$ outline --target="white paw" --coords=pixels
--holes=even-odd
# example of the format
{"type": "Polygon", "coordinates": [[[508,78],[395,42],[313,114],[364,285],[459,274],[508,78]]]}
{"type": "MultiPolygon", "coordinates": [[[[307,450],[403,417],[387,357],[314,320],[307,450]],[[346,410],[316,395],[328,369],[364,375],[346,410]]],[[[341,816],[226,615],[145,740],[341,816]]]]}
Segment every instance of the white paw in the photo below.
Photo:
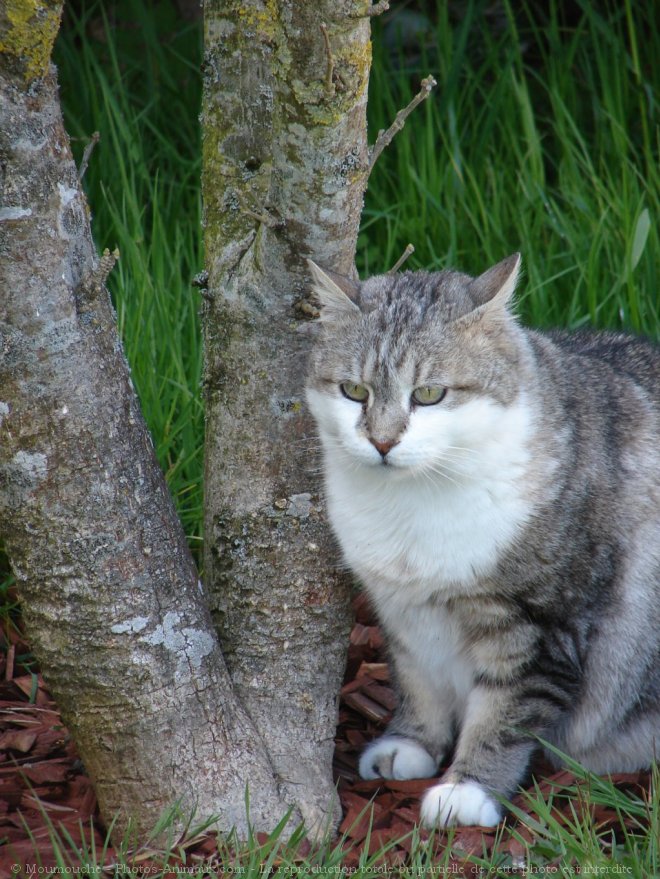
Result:
{"type": "Polygon", "coordinates": [[[380,777],[390,779],[403,780],[433,777],[436,771],[436,762],[422,746],[412,739],[394,736],[384,736],[369,745],[363,753],[359,762],[359,772],[361,777],[368,780],[380,777]]]}
{"type": "Polygon", "coordinates": [[[445,827],[452,825],[467,825],[494,826],[498,824],[500,819],[500,807],[477,782],[467,782],[438,784],[430,788],[423,797],[421,808],[421,822],[428,827],[436,826],[445,827]]]}

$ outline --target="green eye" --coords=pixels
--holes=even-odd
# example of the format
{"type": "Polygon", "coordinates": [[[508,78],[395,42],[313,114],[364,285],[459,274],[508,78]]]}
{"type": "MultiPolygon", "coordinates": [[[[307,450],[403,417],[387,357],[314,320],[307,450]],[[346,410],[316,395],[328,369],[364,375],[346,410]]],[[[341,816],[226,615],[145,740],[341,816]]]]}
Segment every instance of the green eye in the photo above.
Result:
{"type": "Polygon", "coordinates": [[[342,382],[339,387],[343,395],[350,400],[362,403],[367,401],[369,394],[368,389],[363,385],[350,382],[342,382]]]}
{"type": "Polygon", "coordinates": [[[433,405],[439,403],[446,395],[447,389],[442,387],[426,386],[422,386],[414,390],[412,394],[412,398],[415,403],[425,406],[433,405]]]}

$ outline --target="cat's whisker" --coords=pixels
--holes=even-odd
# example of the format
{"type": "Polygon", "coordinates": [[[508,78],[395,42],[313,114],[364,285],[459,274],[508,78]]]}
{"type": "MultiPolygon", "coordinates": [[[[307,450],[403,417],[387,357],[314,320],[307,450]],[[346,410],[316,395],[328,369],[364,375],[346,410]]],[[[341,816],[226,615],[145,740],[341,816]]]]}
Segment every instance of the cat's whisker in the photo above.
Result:
{"type": "Polygon", "coordinates": [[[421,477],[423,484],[424,488],[436,489],[437,485],[431,473],[428,469],[423,469],[415,471],[415,476],[421,477]]]}
{"type": "Polygon", "coordinates": [[[443,455],[430,458],[427,466],[431,468],[438,468],[445,469],[460,476],[468,476],[471,474],[463,469],[460,469],[454,465],[458,465],[468,463],[471,465],[474,462],[466,462],[460,459],[453,459],[443,455]]]}
{"type": "Polygon", "coordinates": [[[485,459],[482,457],[476,458],[465,458],[442,453],[431,458],[431,464],[444,466],[462,476],[471,477],[474,475],[473,470],[474,466],[483,463],[485,459]],[[463,465],[462,469],[453,468],[447,465],[463,465]]]}
{"type": "Polygon", "coordinates": [[[480,452],[475,451],[470,454],[461,452],[457,452],[451,449],[444,449],[436,455],[439,458],[444,458],[469,463],[471,464],[480,462],[484,460],[484,456],[480,452]]]}
{"type": "Polygon", "coordinates": [[[449,445],[444,447],[445,450],[450,451],[459,451],[478,456],[482,454],[477,450],[472,448],[457,446],[449,445]]]}
{"type": "MultiPolygon", "coordinates": [[[[430,462],[434,465],[463,465],[466,467],[472,468],[475,463],[473,460],[468,460],[460,458],[457,458],[445,455],[432,457],[430,462]]],[[[464,469],[456,472],[469,472],[464,469]]]]}
{"type": "Polygon", "coordinates": [[[306,450],[313,449],[323,449],[323,444],[320,439],[301,438],[291,440],[287,440],[287,444],[294,446],[298,449],[306,450]]]}
{"type": "MultiPolygon", "coordinates": [[[[445,468],[433,466],[428,466],[427,471],[428,472],[434,473],[442,477],[458,487],[460,487],[460,483],[456,480],[451,477],[447,471],[448,468],[445,468]]],[[[455,471],[450,471],[457,475],[462,475],[455,471]]]]}

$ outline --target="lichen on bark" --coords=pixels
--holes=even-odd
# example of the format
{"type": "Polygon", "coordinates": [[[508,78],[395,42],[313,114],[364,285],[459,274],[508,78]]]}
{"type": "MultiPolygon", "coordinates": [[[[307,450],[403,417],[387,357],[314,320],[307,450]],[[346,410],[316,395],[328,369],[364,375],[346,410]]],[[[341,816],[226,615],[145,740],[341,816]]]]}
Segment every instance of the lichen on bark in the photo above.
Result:
{"type": "Polygon", "coordinates": [[[59,0],[5,0],[4,8],[0,10],[0,55],[6,55],[5,63],[10,64],[14,71],[27,83],[44,76],[49,67],[53,44],[59,28],[63,3],[59,0]]]}

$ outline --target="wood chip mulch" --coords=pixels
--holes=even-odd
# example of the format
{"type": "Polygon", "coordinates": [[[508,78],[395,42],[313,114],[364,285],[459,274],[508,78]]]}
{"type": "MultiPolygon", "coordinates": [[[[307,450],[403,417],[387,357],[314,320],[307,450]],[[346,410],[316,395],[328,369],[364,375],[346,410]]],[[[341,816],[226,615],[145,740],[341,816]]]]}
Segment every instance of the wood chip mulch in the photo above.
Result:
{"type": "Polygon", "coordinates": [[[19,659],[30,655],[30,649],[21,632],[19,624],[0,625],[0,877],[6,863],[38,864],[35,854],[35,839],[39,851],[43,853],[43,866],[54,866],[49,835],[51,825],[56,826],[61,833],[69,833],[73,845],[82,844],[82,833],[88,841],[92,832],[97,843],[102,845],[104,834],[103,827],[90,831],[90,822],[97,813],[96,799],[91,783],[85,774],[72,741],[61,720],[59,712],[40,675],[34,672],[27,673],[19,659]]]}
{"type": "MultiPolygon", "coordinates": [[[[106,831],[99,817],[94,791],[53,701],[39,673],[26,673],[17,658],[30,654],[19,625],[0,627],[0,689],[0,876],[9,875],[4,869],[18,863],[28,876],[27,865],[41,864],[42,869],[57,865],[50,839],[54,828],[70,848],[89,847],[92,836],[97,852],[102,852],[106,831]]],[[[363,745],[382,732],[395,706],[381,634],[363,595],[355,600],[356,623],[351,633],[345,682],[342,688],[334,767],[344,814],[340,829],[346,840],[342,866],[346,872],[357,867],[365,848],[372,854],[388,843],[390,847],[383,867],[395,869],[406,862],[413,842],[421,795],[436,780],[404,781],[362,781],[357,774],[357,761],[363,745]]],[[[514,834],[470,827],[452,830],[450,857],[442,862],[445,875],[480,876],[479,868],[466,862],[467,854],[484,855],[496,849],[511,862],[524,863],[525,843],[535,842],[533,815],[530,822],[507,818],[507,827],[516,829],[514,834]]],[[[575,797],[570,803],[561,793],[577,781],[571,773],[538,763],[534,768],[537,787],[546,800],[552,796],[556,815],[567,823],[574,821],[575,797]]],[[[185,846],[191,861],[210,863],[217,852],[216,836],[209,834],[185,846]]],[[[650,773],[640,772],[613,777],[619,787],[644,798],[649,795],[650,773]]],[[[623,834],[622,822],[613,807],[590,807],[600,828],[617,837],[623,834]]],[[[441,832],[433,841],[439,856],[447,846],[447,836],[441,832]]],[[[522,794],[512,801],[525,813],[528,807],[522,794]]],[[[105,859],[111,864],[115,852],[108,846],[105,859]]],[[[148,871],[149,859],[141,860],[141,872],[148,871]]]]}

